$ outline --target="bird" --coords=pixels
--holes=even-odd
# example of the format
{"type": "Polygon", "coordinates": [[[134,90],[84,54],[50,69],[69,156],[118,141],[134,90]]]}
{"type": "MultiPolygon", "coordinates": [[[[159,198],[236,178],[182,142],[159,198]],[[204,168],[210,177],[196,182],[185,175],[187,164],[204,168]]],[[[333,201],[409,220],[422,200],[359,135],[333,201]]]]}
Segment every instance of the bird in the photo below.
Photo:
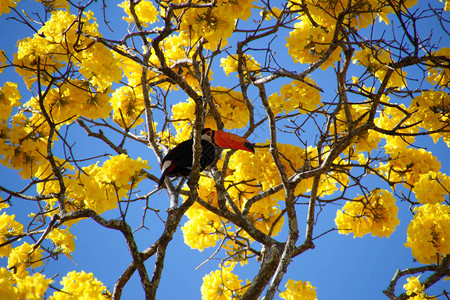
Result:
{"type": "MultiPolygon", "coordinates": [[[[204,128],[201,132],[201,139],[202,153],[200,159],[200,172],[213,163],[216,153],[216,148],[226,148],[239,150],[243,150],[255,153],[253,145],[244,138],[232,133],[204,128]]],[[[189,139],[181,143],[174,148],[170,150],[162,160],[161,168],[162,174],[159,181],[159,187],[162,187],[166,176],[173,177],[181,176],[186,177],[191,173],[193,161],[193,139],[189,139]]]]}

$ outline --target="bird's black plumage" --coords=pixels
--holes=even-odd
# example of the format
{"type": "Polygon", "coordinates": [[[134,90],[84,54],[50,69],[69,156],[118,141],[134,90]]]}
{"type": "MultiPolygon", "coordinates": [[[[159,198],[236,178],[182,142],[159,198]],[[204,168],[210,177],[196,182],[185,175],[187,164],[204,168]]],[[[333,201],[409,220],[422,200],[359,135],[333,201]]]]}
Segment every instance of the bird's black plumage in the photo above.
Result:
{"type": "MultiPolygon", "coordinates": [[[[163,183],[166,176],[172,177],[179,176],[188,176],[192,170],[193,158],[193,140],[191,139],[181,143],[176,147],[169,151],[167,155],[164,158],[162,164],[164,167],[164,163],[170,161],[170,165],[165,168],[159,182],[160,187],[163,183]]],[[[205,140],[201,140],[202,150],[202,154],[200,160],[200,171],[202,171],[211,164],[214,160],[216,152],[216,148],[209,142],[205,140]]]]}

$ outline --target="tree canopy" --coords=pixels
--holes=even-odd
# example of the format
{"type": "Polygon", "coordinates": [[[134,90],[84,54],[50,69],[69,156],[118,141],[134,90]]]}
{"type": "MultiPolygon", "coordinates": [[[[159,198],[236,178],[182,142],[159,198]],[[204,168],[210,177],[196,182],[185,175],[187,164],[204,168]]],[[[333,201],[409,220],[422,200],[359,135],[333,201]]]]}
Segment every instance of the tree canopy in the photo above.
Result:
{"type": "MultiPolygon", "coordinates": [[[[170,276],[195,276],[189,287],[177,281],[177,298],[182,299],[190,288],[200,291],[202,299],[316,299],[335,286],[311,268],[298,273],[293,264],[304,256],[318,266],[321,261],[340,260],[338,244],[350,237],[369,239],[380,268],[389,269],[375,298],[402,299],[449,299],[444,282],[450,275],[450,186],[448,148],[450,144],[450,62],[449,1],[380,0],[292,0],[288,1],[252,0],[127,0],[123,2],[47,0],[26,1],[0,0],[1,49],[0,63],[0,299],[120,299],[126,295],[141,295],[147,299],[163,299],[170,288],[162,283],[170,276]],[[200,173],[201,133],[203,128],[233,132],[254,143],[255,153],[220,148],[213,164],[200,173]],[[189,138],[193,139],[193,170],[188,178],[176,178],[159,187],[160,165],[167,151],[189,138]],[[108,263],[94,267],[80,263],[79,249],[107,258],[108,263]],[[201,258],[198,270],[171,262],[172,252],[177,252],[179,261],[201,258]],[[395,252],[404,253],[405,262],[383,259],[395,252]],[[102,270],[115,278],[106,284],[100,275],[102,270]],[[121,256],[108,255],[118,249],[125,249],[121,256]]],[[[341,288],[351,290],[373,272],[362,264],[360,269],[326,271],[334,274],[349,273],[353,281],[341,288]]]]}

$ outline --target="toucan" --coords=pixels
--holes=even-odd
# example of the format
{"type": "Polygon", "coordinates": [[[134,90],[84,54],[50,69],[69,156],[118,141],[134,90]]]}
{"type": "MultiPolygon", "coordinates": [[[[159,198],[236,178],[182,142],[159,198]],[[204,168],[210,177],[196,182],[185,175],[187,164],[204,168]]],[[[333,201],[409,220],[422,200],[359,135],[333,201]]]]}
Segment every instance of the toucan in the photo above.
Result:
{"type": "MultiPolygon", "coordinates": [[[[200,171],[202,171],[214,161],[217,147],[235,149],[248,151],[254,153],[254,148],[252,144],[244,138],[234,134],[222,131],[214,130],[205,127],[201,132],[201,140],[202,152],[200,160],[200,171]]],[[[181,176],[186,177],[192,172],[193,156],[193,139],[189,139],[181,143],[169,151],[163,159],[161,168],[162,174],[158,184],[160,188],[163,184],[166,176],[172,177],[181,176]]]]}

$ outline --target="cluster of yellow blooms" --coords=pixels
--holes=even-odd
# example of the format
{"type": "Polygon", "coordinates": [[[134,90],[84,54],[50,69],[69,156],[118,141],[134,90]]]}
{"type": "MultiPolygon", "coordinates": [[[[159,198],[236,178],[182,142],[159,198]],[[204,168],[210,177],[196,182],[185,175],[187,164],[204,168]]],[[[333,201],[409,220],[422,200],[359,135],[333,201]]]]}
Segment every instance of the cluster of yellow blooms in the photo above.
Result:
{"type": "Polygon", "coordinates": [[[450,227],[450,206],[438,204],[426,204],[414,209],[415,213],[414,218],[409,225],[407,231],[407,241],[404,246],[411,248],[413,256],[421,263],[426,264],[436,263],[439,259],[440,256],[444,257],[450,253],[450,240],[448,239],[450,227]]]}
{"type": "Polygon", "coordinates": [[[406,290],[406,294],[409,296],[414,294],[413,298],[412,296],[407,299],[418,300],[423,300],[430,299],[424,292],[425,290],[423,284],[422,286],[419,280],[420,276],[420,275],[416,277],[414,276],[407,278],[407,283],[403,285],[403,289],[406,290]]]}
{"type": "Polygon", "coordinates": [[[312,286],[309,281],[295,281],[290,278],[286,284],[286,290],[280,293],[280,298],[287,300],[294,300],[298,299],[309,300],[317,300],[317,295],[315,290],[316,288],[312,286]]]}
{"type": "MultiPolygon", "coordinates": [[[[268,101],[272,110],[274,114],[281,114],[284,110],[285,114],[287,114],[295,110],[299,110],[299,112],[303,113],[312,111],[317,109],[318,105],[321,105],[321,97],[318,90],[313,88],[305,83],[298,81],[293,81],[288,84],[283,85],[280,90],[280,94],[274,93],[268,97],[268,101]]],[[[307,77],[306,82],[313,84],[315,84],[313,80],[307,77]]]]}
{"type": "Polygon", "coordinates": [[[445,200],[445,196],[449,195],[450,189],[450,178],[445,174],[438,172],[431,171],[420,175],[419,180],[417,181],[412,189],[419,203],[424,204],[440,204],[445,200]]]}
{"type": "MultiPolygon", "coordinates": [[[[375,48],[375,49],[364,47],[362,50],[358,51],[354,54],[354,62],[364,66],[377,77],[380,81],[384,80],[386,74],[390,67],[388,66],[393,60],[390,53],[389,49],[381,49],[375,48]]],[[[395,71],[391,76],[387,84],[387,87],[392,87],[405,88],[406,86],[405,75],[406,77],[406,72],[400,69],[395,71]]]]}
{"type": "MultiPolygon", "coordinates": [[[[319,2],[315,1],[297,1],[291,1],[293,7],[307,5],[309,13],[314,22],[306,15],[301,16],[299,22],[294,24],[295,29],[290,32],[286,45],[289,49],[289,53],[295,62],[306,63],[312,63],[316,62],[323,56],[330,46],[333,38],[336,27],[336,21],[339,15],[348,6],[348,1],[323,1],[319,2]]],[[[387,15],[393,10],[386,5],[379,1],[374,0],[366,1],[361,0],[357,1],[352,1],[352,6],[360,8],[359,10],[345,15],[345,23],[355,28],[364,28],[370,25],[378,18],[388,23],[387,15]]],[[[340,59],[340,51],[338,47],[331,55],[331,57],[321,66],[324,70],[340,59]]],[[[402,8],[408,8],[416,4],[418,0],[409,0],[402,2],[402,8]]],[[[380,68],[377,73],[377,77],[381,75],[386,69],[380,68]]]]}
{"type": "MultiPolygon", "coordinates": [[[[16,66],[16,72],[22,76],[29,88],[37,79],[35,69],[39,67],[43,75],[46,73],[51,74],[65,67],[69,61],[79,68],[80,73],[93,85],[103,91],[110,87],[113,81],[117,82],[121,79],[122,73],[112,53],[103,45],[99,43],[94,43],[89,39],[77,33],[78,28],[77,21],[78,17],[65,10],[59,10],[52,12],[51,17],[38,32],[31,38],[26,38],[18,42],[18,51],[14,57],[14,63],[16,66]],[[96,62],[102,61],[101,65],[96,62]]],[[[92,12],[86,12],[81,19],[83,23],[83,31],[92,36],[100,36],[97,28],[98,26],[92,12]]],[[[42,76],[41,83],[45,84],[49,82],[50,78],[42,76]]]]}
{"type": "MultiPolygon", "coordinates": [[[[449,116],[450,112],[450,96],[447,92],[430,90],[422,92],[419,96],[415,97],[411,103],[410,110],[414,117],[414,121],[419,122],[418,126],[430,131],[436,131],[440,130],[446,126],[450,120],[449,116]]],[[[441,136],[448,145],[450,145],[450,134],[447,132],[440,132],[442,133],[431,135],[436,143],[441,136]]]]}
{"type": "MultiPolygon", "coordinates": [[[[144,168],[149,168],[148,162],[139,158],[135,160],[124,154],[114,156],[110,156],[110,159],[105,161],[101,167],[97,163],[83,168],[75,173],[64,178],[64,182],[66,186],[69,209],[76,210],[82,208],[90,208],[100,214],[108,210],[117,208],[117,203],[129,194],[130,190],[134,188],[144,178],[139,172],[144,168]]],[[[55,181],[37,184],[38,192],[45,195],[59,192],[59,183],[55,181]]],[[[50,209],[54,206],[55,199],[48,201],[50,209]]]]}
{"type": "Polygon", "coordinates": [[[392,234],[397,226],[400,222],[397,216],[398,208],[395,204],[395,199],[391,193],[384,190],[378,189],[373,191],[370,195],[357,197],[352,201],[348,201],[343,208],[337,211],[335,222],[340,234],[346,234],[353,233],[355,237],[361,237],[371,232],[373,236],[388,237],[392,234]]]}
{"type": "MultiPolygon", "coordinates": [[[[135,5],[135,13],[142,25],[146,27],[150,24],[152,24],[158,20],[157,15],[158,17],[158,12],[151,1],[144,0],[139,2],[135,5]]],[[[127,0],[117,5],[122,8],[123,8],[128,17],[123,17],[124,20],[130,23],[135,23],[133,16],[130,9],[130,2],[127,0]]]]}
{"type": "MultiPolygon", "coordinates": [[[[229,74],[234,72],[238,72],[238,56],[236,55],[229,55],[228,57],[224,58],[221,59],[221,66],[226,74],[228,76],[230,75],[229,74]]],[[[255,73],[253,72],[258,72],[260,69],[260,64],[255,60],[253,56],[244,53],[243,58],[243,74],[247,75],[248,72],[255,73]]]]}
{"type": "Polygon", "coordinates": [[[26,275],[25,277],[18,280],[14,274],[9,272],[7,268],[0,268],[0,288],[2,299],[14,300],[29,299],[37,300],[42,298],[49,285],[53,281],[50,279],[46,279],[44,275],[40,273],[36,273],[32,275],[26,275]]]}
{"type": "MultiPolygon", "coordinates": [[[[42,299],[53,279],[46,278],[42,273],[36,273],[32,275],[26,274],[25,277],[19,279],[16,274],[10,272],[5,268],[0,268],[0,283],[1,299],[18,300],[26,299],[35,300],[42,299]]],[[[79,272],[71,271],[61,280],[62,291],[56,291],[47,299],[54,300],[85,299],[92,299],[105,300],[111,297],[105,286],[94,277],[92,273],[87,273],[83,271],[79,272]]]]}
{"type": "MultiPolygon", "coordinates": [[[[430,67],[428,71],[429,71],[427,79],[430,83],[436,84],[443,87],[448,87],[448,83],[450,82],[450,72],[447,68],[443,68],[439,69],[433,68],[430,67]]],[[[450,56],[450,48],[448,47],[443,47],[433,54],[436,54],[434,55],[442,56],[449,60],[450,56]]],[[[446,1],[446,9],[444,10],[450,10],[450,1],[446,1]]]]}
{"type": "Polygon", "coordinates": [[[213,271],[209,274],[204,276],[203,281],[201,288],[202,300],[228,300],[232,299],[234,300],[241,299],[245,291],[245,287],[242,286],[242,280],[240,280],[238,276],[232,273],[234,266],[228,267],[222,267],[219,270],[213,271]]]}
{"type": "MultiPolygon", "coordinates": [[[[237,19],[246,20],[251,16],[251,8],[253,0],[243,0],[239,1],[233,0],[218,0],[216,6],[209,8],[199,8],[186,10],[180,25],[180,30],[189,36],[191,40],[196,41],[204,37],[208,42],[204,47],[208,49],[215,50],[219,44],[223,46],[227,44],[227,40],[232,34],[235,27],[235,23],[237,19]]],[[[172,1],[178,3],[183,3],[182,0],[172,1]]],[[[193,1],[193,3],[202,3],[202,1],[193,1]]]]}

